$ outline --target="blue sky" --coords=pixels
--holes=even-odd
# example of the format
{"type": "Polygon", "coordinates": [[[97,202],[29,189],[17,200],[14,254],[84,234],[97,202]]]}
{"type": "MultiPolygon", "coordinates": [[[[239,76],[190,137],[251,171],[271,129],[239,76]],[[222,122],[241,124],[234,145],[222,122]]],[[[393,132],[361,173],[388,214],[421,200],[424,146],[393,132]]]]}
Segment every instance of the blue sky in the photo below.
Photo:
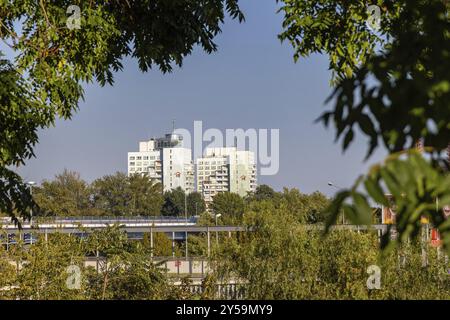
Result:
{"type": "Polygon", "coordinates": [[[279,190],[283,187],[297,187],[303,192],[321,191],[330,195],[336,191],[327,186],[327,180],[343,187],[350,186],[358,175],[365,172],[370,165],[382,159],[386,152],[378,151],[367,163],[363,162],[366,149],[366,140],[359,138],[344,155],[339,145],[334,144],[334,133],[332,129],[327,130],[320,124],[314,124],[314,120],[326,109],[324,102],[330,92],[327,57],[318,55],[293,63],[293,50],[288,43],[281,44],[277,37],[281,30],[282,15],[276,14],[277,6],[275,1],[242,0],[241,6],[246,15],[246,22],[242,24],[227,19],[222,32],[216,39],[219,49],[217,53],[208,55],[197,49],[185,60],[182,68],[175,68],[174,72],[165,75],[156,70],[145,73],[140,72],[135,61],[130,59],[126,60],[124,71],[116,74],[114,87],[86,86],[85,101],[80,104],[80,109],[71,121],[58,121],[55,127],[40,132],[40,143],[35,148],[37,157],[28,161],[26,166],[17,170],[25,179],[38,181],[51,178],[65,168],[77,171],[88,181],[118,171],[126,172],[127,152],[138,150],[138,141],[166,133],[172,127],[171,120],[176,119],[176,127],[192,129],[194,120],[202,120],[204,128],[270,128],[280,128],[280,169],[277,175],[259,177],[259,183],[266,183],[279,190]]]}

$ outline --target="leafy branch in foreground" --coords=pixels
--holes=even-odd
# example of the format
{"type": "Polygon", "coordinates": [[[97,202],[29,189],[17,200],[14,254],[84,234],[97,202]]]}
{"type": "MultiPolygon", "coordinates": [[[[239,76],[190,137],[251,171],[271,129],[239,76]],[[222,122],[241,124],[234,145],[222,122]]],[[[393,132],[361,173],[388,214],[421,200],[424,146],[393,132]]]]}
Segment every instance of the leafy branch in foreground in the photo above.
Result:
{"type": "Polygon", "coordinates": [[[0,1],[0,39],[12,49],[15,57],[13,64],[5,60],[0,60],[0,209],[12,217],[17,215],[26,216],[31,198],[21,179],[7,168],[21,164],[33,156],[33,147],[38,141],[37,130],[52,126],[57,118],[69,119],[78,108],[78,103],[84,96],[83,84],[96,81],[101,85],[113,84],[113,73],[123,69],[122,59],[130,56],[137,59],[140,70],[147,71],[156,66],[163,72],[170,72],[174,66],[181,66],[185,57],[192,53],[195,46],[200,46],[206,53],[212,53],[218,48],[213,39],[220,31],[226,15],[243,22],[244,17],[238,6],[238,0],[192,0],[170,1],[163,0],[95,1],[74,0],[69,3],[65,0],[49,1],[21,0],[17,1],[0,1]],[[68,5],[80,6],[81,30],[66,28],[68,5]]]}
{"type": "Polygon", "coordinates": [[[421,218],[428,218],[430,223],[439,230],[442,236],[444,245],[450,253],[450,219],[446,219],[443,208],[450,205],[450,175],[440,171],[426,160],[418,151],[409,151],[407,152],[394,154],[387,158],[384,164],[373,166],[367,175],[361,176],[350,190],[344,190],[338,193],[336,197],[328,209],[330,213],[330,218],[327,222],[327,229],[335,223],[341,209],[351,222],[358,224],[369,224],[372,210],[369,202],[369,198],[385,206],[396,206],[396,223],[399,236],[397,241],[401,243],[411,238],[415,238],[419,235],[422,225],[421,218]],[[392,194],[394,203],[389,203],[385,190],[392,194]]]}
{"type": "Polygon", "coordinates": [[[369,138],[367,160],[380,145],[392,153],[412,148],[420,138],[430,150],[431,160],[425,160],[418,155],[410,154],[404,160],[395,155],[388,158],[384,166],[373,168],[366,177],[360,178],[353,188],[339,193],[330,208],[333,218],[328,222],[332,224],[341,208],[354,223],[368,223],[370,215],[369,198],[379,203],[385,203],[383,192],[385,186],[394,196],[398,210],[397,228],[400,233],[400,241],[417,234],[420,224],[419,220],[422,215],[428,216],[443,234],[448,249],[450,240],[448,222],[443,221],[441,207],[449,203],[449,179],[441,169],[444,151],[450,142],[450,27],[449,2],[444,0],[422,0],[374,1],[382,10],[380,30],[375,34],[365,26],[368,18],[367,2],[361,1],[311,0],[307,1],[283,0],[284,5],[280,11],[284,12],[283,32],[279,37],[283,40],[288,39],[295,49],[294,59],[314,53],[325,53],[329,56],[330,68],[338,77],[333,81],[334,91],[327,102],[334,102],[334,108],[324,113],[319,119],[326,126],[333,125],[336,130],[336,140],[342,139],[344,152],[359,133],[369,138]],[[357,191],[362,181],[366,185],[367,195],[357,191]]]}
{"type": "Polygon", "coordinates": [[[334,110],[324,113],[320,119],[326,126],[332,119],[336,129],[336,139],[343,138],[343,150],[347,149],[355,136],[356,126],[369,138],[368,158],[379,145],[379,140],[391,153],[410,148],[420,139],[438,154],[447,147],[450,140],[450,22],[447,5],[441,0],[433,1],[405,1],[399,16],[390,24],[389,33],[393,40],[385,45],[384,49],[368,58],[366,63],[360,66],[352,76],[341,80],[329,100],[335,99],[334,110]]]}

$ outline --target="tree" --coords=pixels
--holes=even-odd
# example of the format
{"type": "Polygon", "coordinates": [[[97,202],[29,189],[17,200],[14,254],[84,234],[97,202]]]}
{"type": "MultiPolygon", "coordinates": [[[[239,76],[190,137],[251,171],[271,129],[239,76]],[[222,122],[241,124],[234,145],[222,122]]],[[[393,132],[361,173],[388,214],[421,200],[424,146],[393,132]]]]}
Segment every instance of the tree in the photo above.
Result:
{"type": "MultiPolygon", "coordinates": [[[[153,255],[157,257],[169,257],[173,255],[172,241],[165,233],[157,232],[153,234],[153,255]]],[[[150,233],[144,233],[143,244],[149,251],[151,248],[150,237],[150,233]]],[[[178,247],[175,247],[176,256],[179,251],[178,247]]]]}
{"type": "Polygon", "coordinates": [[[125,216],[129,211],[129,205],[131,198],[128,185],[128,178],[126,174],[118,172],[116,174],[105,176],[99,179],[97,179],[93,182],[91,187],[92,197],[95,208],[96,208],[104,212],[104,214],[109,214],[117,216],[125,216]]]}
{"type": "Polygon", "coordinates": [[[369,141],[366,159],[382,144],[391,154],[384,163],[372,167],[367,175],[360,177],[351,189],[339,192],[329,209],[331,215],[327,225],[334,224],[342,208],[352,223],[370,223],[372,212],[369,202],[369,198],[381,204],[388,204],[384,192],[396,194],[395,203],[400,210],[397,226],[399,233],[398,242],[402,242],[420,233],[420,218],[425,215],[439,230],[450,253],[450,221],[444,221],[443,208],[450,203],[450,187],[449,164],[445,160],[444,152],[449,144],[450,130],[450,61],[448,57],[450,50],[450,21],[448,12],[450,2],[442,0],[426,0],[377,1],[381,14],[380,28],[376,33],[367,27],[366,22],[373,18],[364,1],[353,1],[347,4],[333,0],[328,1],[314,0],[303,1],[283,0],[282,10],[285,16],[283,24],[284,30],[279,39],[290,41],[295,49],[294,59],[314,53],[324,53],[329,56],[330,68],[335,74],[333,81],[334,91],[327,101],[334,103],[334,108],[324,113],[319,120],[327,126],[332,123],[336,129],[336,140],[342,139],[343,150],[347,149],[358,132],[367,137],[369,141]],[[415,151],[401,152],[406,149],[413,149],[418,140],[423,140],[429,160],[423,160],[415,151]]]}
{"type": "Polygon", "coordinates": [[[0,134],[0,212],[6,213],[12,217],[15,218],[17,212],[24,217],[28,217],[29,213],[29,208],[33,206],[31,195],[28,189],[24,184],[20,176],[8,168],[10,166],[17,166],[23,164],[25,159],[33,156],[32,146],[36,143],[37,139],[36,130],[48,124],[44,108],[41,113],[37,108],[37,104],[30,101],[32,98],[25,83],[16,69],[10,62],[2,58],[2,54],[0,51],[0,114],[2,120],[0,134]]]}
{"type": "MultiPolygon", "coordinates": [[[[10,263],[8,253],[4,250],[3,246],[0,246],[0,299],[7,298],[9,294],[6,289],[11,287],[15,283],[16,273],[15,267],[10,263]]],[[[2,240],[5,235],[1,234],[2,240]]]]}
{"type": "MultiPolygon", "coordinates": [[[[28,249],[23,246],[19,247],[19,252],[15,253],[19,255],[21,267],[14,284],[16,288],[11,293],[12,297],[20,299],[54,300],[59,299],[85,299],[86,284],[81,277],[79,282],[80,288],[70,288],[67,284],[75,274],[68,267],[73,266],[82,272],[84,269],[84,254],[82,240],[78,238],[60,234],[51,235],[48,242],[41,238],[28,249]]],[[[72,280],[76,282],[77,278],[72,280]]]]}
{"type": "Polygon", "coordinates": [[[162,193],[162,184],[151,179],[146,175],[135,174],[130,176],[128,179],[129,183],[128,185],[131,198],[129,207],[131,215],[155,216],[159,216],[161,211],[164,200],[162,193]]]}
{"type": "Polygon", "coordinates": [[[13,64],[3,59],[0,63],[0,113],[5,121],[0,134],[0,209],[14,217],[17,209],[19,215],[28,216],[29,206],[32,202],[30,194],[20,177],[7,167],[22,164],[34,155],[33,148],[38,140],[37,130],[51,126],[57,118],[69,119],[77,109],[79,100],[83,98],[83,89],[80,83],[89,83],[95,79],[100,85],[113,84],[113,73],[122,69],[122,60],[129,56],[137,58],[141,71],[147,71],[155,66],[166,72],[171,71],[174,65],[181,66],[184,58],[198,45],[209,54],[218,48],[212,39],[220,32],[226,13],[240,21],[244,19],[236,0],[167,1],[163,0],[129,1],[74,1],[69,5],[79,5],[81,30],[72,27],[73,23],[67,16],[68,3],[61,0],[51,2],[24,0],[19,3],[4,1],[0,2],[0,39],[7,43],[17,56],[13,64]]]}
{"type": "Polygon", "coordinates": [[[255,192],[251,193],[247,196],[247,201],[255,201],[272,200],[277,197],[278,193],[274,191],[274,189],[269,186],[265,184],[263,184],[257,186],[255,192]]]}
{"type": "Polygon", "coordinates": [[[206,209],[206,205],[201,194],[198,192],[191,192],[187,197],[187,207],[188,215],[192,216],[196,216],[202,214],[206,209]]]}
{"type": "Polygon", "coordinates": [[[309,195],[307,194],[300,193],[298,189],[290,189],[284,188],[282,193],[280,195],[279,206],[284,206],[294,214],[298,217],[299,222],[304,223],[310,223],[325,222],[327,218],[325,210],[330,205],[330,200],[323,194],[317,191],[309,195]]]}
{"type": "Polygon", "coordinates": [[[265,201],[254,203],[244,214],[244,224],[251,232],[242,233],[237,237],[223,239],[221,245],[214,250],[211,259],[213,270],[212,277],[219,282],[233,280],[243,285],[246,299],[423,299],[450,299],[449,283],[443,273],[446,269],[446,261],[437,257],[436,248],[430,249],[428,265],[422,266],[421,248],[420,244],[412,242],[401,251],[393,251],[380,257],[379,244],[376,233],[345,230],[332,230],[324,238],[321,229],[311,230],[298,220],[297,215],[285,207],[278,207],[273,203],[265,201]],[[375,265],[381,269],[381,286],[379,290],[372,290],[367,287],[368,267],[375,265]],[[406,260],[399,259],[406,256],[406,260]]]}
{"type": "Polygon", "coordinates": [[[161,211],[162,215],[171,216],[184,216],[185,212],[185,201],[187,201],[186,195],[184,190],[180,187],[164,192],[164,203],[161,211]]]}
{"type": "Polygon", "coordinates": [[[217,215],[221,214],[220,218],[222,222],[231,224],[238,223],[241,221],[244,211],[245,206],[244,201],[241,196],[235,193],[227,192],[221,192],[214,196],[211,205],[211,207],[213,214],[217,215]]]}
{"type": "Polygon", "coordinates": [[[79,173],[65,169],[62,173],[56,175],[54,180],[50,181],[44,181],[40,187],[36,187],[33,197],[38,205],[39,209],[35,214],[40,215],[78,216],[86,215],[89,208],[89,192],[87,183],[83,180],[81,178],[79,173]]]}

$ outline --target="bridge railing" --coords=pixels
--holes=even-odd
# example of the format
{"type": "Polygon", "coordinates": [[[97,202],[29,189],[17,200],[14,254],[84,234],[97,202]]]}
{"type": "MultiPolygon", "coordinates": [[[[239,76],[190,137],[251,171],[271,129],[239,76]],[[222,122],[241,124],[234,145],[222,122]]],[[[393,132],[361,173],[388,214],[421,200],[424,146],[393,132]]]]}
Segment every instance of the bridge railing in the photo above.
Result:
{"type": "Polygon", "coordinates": [[[154,222],[183,223],[188,222],[192,223],[196,223],[199,217],[193,216],[187,217],[187,221],[185,217],[161,216],[75,216],[58,216],[56,217],[33,217],[33,223],[75,223],[80,222],[93,223],[97,222],[101,223],[105,223],[112,222],[110,223],[125,222],[136,223],[140,222],[149,223],[154,222]]]}

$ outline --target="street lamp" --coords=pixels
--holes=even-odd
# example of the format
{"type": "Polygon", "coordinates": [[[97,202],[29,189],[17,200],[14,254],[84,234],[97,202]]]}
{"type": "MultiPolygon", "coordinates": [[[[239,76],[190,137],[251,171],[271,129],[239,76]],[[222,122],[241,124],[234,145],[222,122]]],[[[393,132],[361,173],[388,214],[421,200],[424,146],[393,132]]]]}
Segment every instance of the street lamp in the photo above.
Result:
{"type": "MultiPolygon", "coordinates": [[[[215,218],[215,225],[217,228],[218,224],[218,218],[222,216],[221,214],[214,214],[215,218]]],[[[218,232],[216,228],[216,242],[218,246],[218,232]]]]}
{"type": "MultiPolygon", "coordinates": [[[[184,194],[184,203],[185,219],[185,223],[186,229],[188,224],[187,206],[187,190],[185,187],[184,194]]],[[[188,233],[186,230],[185,235],[185,258],[187,261],[188,257],[188,233]]]]}
{"type": "MultiPolygon", "coordinates": [[[[342,189],[343,189],[343,188],[339,186],[334,184],[334,183],[330,181],[326,184],[328,184],[328,186],[333,187],[339,190],[342,189]]],[[[342,224],[345,224],[345,216],[343,212],[342,215],[342,224]]]]}
{"type": "MultiPolygon", "coordinates": [[[[25,183],[30,187],[30,192],[31,198],[32,200],[32,190],[34,185],[36,185],[36,182],[32,181],[29,181],[25,183]]],[[[32,225],[32,220],[33,214],[32,203],[30,206],[30,228],[32,225]]],[[[32,234],[30,234],[30,244],[32,244],[32,234]]]]}
{"type": "MultiPolygon", "coordinates": [[[[29,181],[25,183],[30,187],[30,194],[32,198],[32,190],[34,185],[36,185],[36,182],[32,181],[29,181]]],[[[33,215],[32,206],[30,206],[30,223],[31,225],[31,220],[33,215]]]]}
{"type": "Polygon", "coordinates": [[[328,182],[328,186],[333,187],[337,189],[344,189],[341,187],[336,185],[332,182],[328,182]]]}

